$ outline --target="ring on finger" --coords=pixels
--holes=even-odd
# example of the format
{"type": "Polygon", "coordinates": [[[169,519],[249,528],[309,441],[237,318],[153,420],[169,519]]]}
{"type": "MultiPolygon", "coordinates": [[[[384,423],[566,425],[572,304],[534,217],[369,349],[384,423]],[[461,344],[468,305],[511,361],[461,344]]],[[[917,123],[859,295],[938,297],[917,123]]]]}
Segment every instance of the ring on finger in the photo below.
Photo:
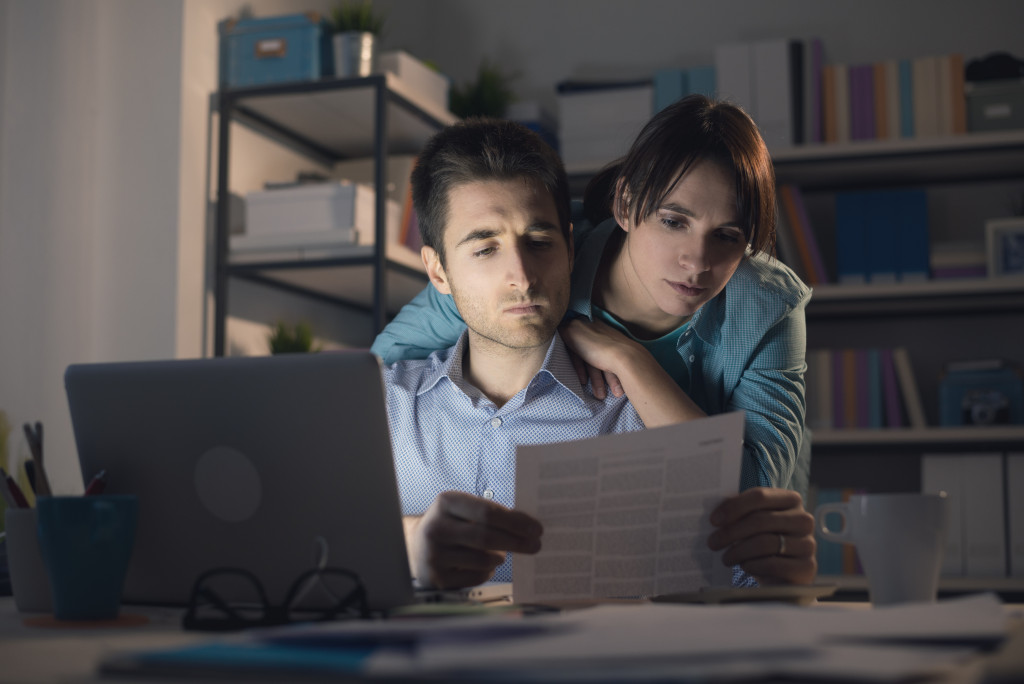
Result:
{"type": "Polygon", "coordinates": [[[780,556],[785,555],[786,547],[786,537],[782,534],[778,534],[779,542],[778,551],[777,549],[776,555],[780,556]]]}

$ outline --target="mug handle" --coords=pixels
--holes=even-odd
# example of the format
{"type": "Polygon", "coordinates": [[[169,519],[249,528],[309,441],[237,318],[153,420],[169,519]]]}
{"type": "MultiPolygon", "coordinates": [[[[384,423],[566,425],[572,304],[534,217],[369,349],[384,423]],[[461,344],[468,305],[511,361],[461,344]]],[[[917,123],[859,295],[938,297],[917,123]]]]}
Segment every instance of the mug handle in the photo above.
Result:
{"type": "Polygon", "coordinates": [[[848,505],[844,502],[832,502],[817,506],[815,513],[815,525],[817,533],[824,539],[835,542],[852,542],[852,532],[847,515],[848,505]],[[831,513],[837,513],[841,518],[841,527],[838,531],[830,529],[826,523],[826,517],[831,513]]]}

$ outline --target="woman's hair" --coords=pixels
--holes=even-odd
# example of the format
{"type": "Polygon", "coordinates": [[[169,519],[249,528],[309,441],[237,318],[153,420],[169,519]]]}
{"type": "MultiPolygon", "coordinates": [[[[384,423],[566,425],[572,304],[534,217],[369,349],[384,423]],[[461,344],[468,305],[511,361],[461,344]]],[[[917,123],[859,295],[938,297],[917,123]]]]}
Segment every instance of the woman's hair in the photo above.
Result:
{"type": "Polygon", "coordinates": [[[436,250],[443,266],[445,259],[443,238],[449,212],[449,195],[454,187],[468,182],[522,179],[539,183],[553,198],[562,233],[568,244],[571,239],[570,224],[570,196],[567,176],[558,154],[535,133],[521,124],[505,120],[475,118],[464,120],[442,129],[429,140],[419,155],[411,176],[413,206],[416,211],[423,244],[436,250]]]}
{"type": "Polygon", "coordinates": [[[656,211],[665,197],[688,170],[700,161],[711,161],[719,164],[734,177],[738,213],[752,253],[764,252],[774,255],[776,214],[775,177],[772,161],[755,123],[742,109],[728,102],[715,101],[701,95],[690,95],[659,111],[642,129],[626,156],[608,165],[591,180],[586,189],[584,199],[584,215],[594,225],[615,215],[614,207],[638,224],[656,211]]]}

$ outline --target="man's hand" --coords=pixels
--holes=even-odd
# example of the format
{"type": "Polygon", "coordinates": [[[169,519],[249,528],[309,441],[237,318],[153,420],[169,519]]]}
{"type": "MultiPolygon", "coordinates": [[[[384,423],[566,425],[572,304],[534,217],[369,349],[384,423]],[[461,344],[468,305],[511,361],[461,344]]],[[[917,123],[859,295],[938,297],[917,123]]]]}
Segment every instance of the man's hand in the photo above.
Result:
{"type": "Polygon", "coordinates": [[[726,549],[721,560],[728,566],[739,565],[763,584],[811,584],[816,576],[817,568],[815,556],[814,517],[803,509],[802,499],[798,493],[788,490],[772,488],[753,488],[723,501],[711,514],[711,522],[717,529],[708,537],[708,546],[713,550],[726,549]]]}
{"type": "Polygon", "coordinates": [[[444,589],[451,589],[477,585],[490,579],[495,569],[504,561],[506,552],[533,554],[540,550],[541,524],[531,516],[505,507],[498,503],[458,491],[447,491],[439,495],[412,531],[410,550],[414,574],[419,584],[444,589]]]}

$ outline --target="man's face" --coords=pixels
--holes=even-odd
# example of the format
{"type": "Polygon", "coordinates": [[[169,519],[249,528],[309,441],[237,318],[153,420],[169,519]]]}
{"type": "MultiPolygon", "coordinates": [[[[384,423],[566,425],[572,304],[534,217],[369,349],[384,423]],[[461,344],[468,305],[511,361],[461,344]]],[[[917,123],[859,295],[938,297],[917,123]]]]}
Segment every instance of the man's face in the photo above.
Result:
{"type": "Polygon", "coordinates": [[[525,350],[548,345],[568,306],[572,253],[559,227],[559,217],[551,194],[539,183],[520,179],[507,181],[476,181],[455,186],[449,193],[447,222],[444,233],[446,264],[442,267],[436,253],[428,247],[423,247],[423,258],[432,281],[441,293],[451,294],[468,327],[473,348],[486,347],[525,350]]]}

